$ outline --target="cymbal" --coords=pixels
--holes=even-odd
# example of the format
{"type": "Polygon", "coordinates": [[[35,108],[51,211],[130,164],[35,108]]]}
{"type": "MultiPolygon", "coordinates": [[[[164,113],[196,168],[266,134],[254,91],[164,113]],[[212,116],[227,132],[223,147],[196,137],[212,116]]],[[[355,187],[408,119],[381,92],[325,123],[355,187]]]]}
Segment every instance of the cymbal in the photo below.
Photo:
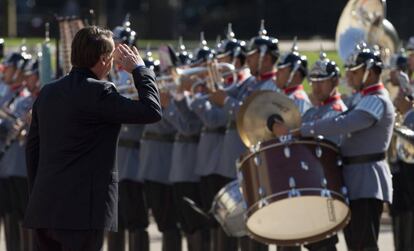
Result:
{"type": "Polygon", "coordinates": [[[237,120],[236,120],[238,132],[244,144],[249,147],[259,142],[263,142],[275,137],[267,128],[267,121],[270,116],[276,114],[282,118],[286,126],[290,129],[300,128],[301,122],[301,116],[299,111],[294,102],[285,95],[283,94],[272,91],[256,91],[247,98],[241,107],[237,115],[237,120]]]}

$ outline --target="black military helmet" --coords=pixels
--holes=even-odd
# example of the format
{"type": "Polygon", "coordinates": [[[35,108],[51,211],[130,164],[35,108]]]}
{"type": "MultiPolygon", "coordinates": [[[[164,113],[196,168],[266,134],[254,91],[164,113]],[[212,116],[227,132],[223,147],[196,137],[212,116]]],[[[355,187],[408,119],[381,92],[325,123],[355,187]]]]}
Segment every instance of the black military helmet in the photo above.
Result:
{"type": "Polygon", "coordinates": [[[160,64],[159,60],[154,60],[152,54],[151,49],[150,51],[150,47],[148,44],[147,49],[144,59],[143,57],[143,61],[144,61],[146,67],[154,71],[156,75],[159,75],[160,73],[160,64]]]}
{"type": "Polygon", "coordinates": [[[177,62],[176,66],[180,66],[190,64],[192,59],[192,54],[187,51],[185,46],[183,42],[183,38],[181,36],[179,39],[179,50],[176,54],[177,58],[177,62]]]}
{"type": "Polygon", "coordinates": [[[4,51],[4,39],[2,38],[0,38],[0,59],[4,57],[5,56],[4,51]]]}
{"type": "Polygon", "coordinates": [[[414,36],[413,36],[411,37],[410,37],[406,46],[406,51],[409,53],[414,53],[414,36]]]}
{"type": "Polygon", "coordinates": [[[207,46],[207,43],[204,37],[204,32],[201,32],[200,39],[200,46],[196,49],[194,53],[193,64],[198,64],[202,63],[207,62],[215,57],[214,51],[207,46]]]}
{"type": "Polygon", "coordinates": [[[232,58],[236,56],[244,60],[246,56],[247,49],[246,48],[246,42],[235,38],[235,35],[232,29],[232,24],[230,23],[228,24],[227,39],[224,40],[220,42],[220,46],[218,46],[217,53],[217,58],[225,57],[230,55],[232,58]]]}
{"type": "Polygon", "coordinates": [[[271,54],[273,56],[276,58],[280,57],[279,56],[278,39],[271,37],[267,36],[267,32],[264,26],[264,20],[262,20],[261,23],[261,27],[259,31],[259,35],[251,39],[248,46],[248,50],[247,54],[249,55],[252,54],[257,51],[271,54]]]}
{"type": "Polygon", "coordinates": [[[376,68],[381,71],[383,67],[383,63],[381,58],[380,53],[374,46],[374,48],[370,48],[366,45],[367,44],[363,42],[356,45],[354,52],[349,56],[349,57],[345,65],[346,69],[350,71],[354,71],[364,66],[369,68],[376,68]]]}
{"type": "Polygon", "coordinates": [[[30,59],[26,64],[23,70],[24,75],[30,75],[35,74],[39,75],[39,63],[38,59],[30,59]]]}
{"type": "Polygon", "coordinates": [[[276,68],[280,69],[288,67],[291,67],[292,69],[297,68],[297,71],[301,72],[302,76],[307,76],[308,70],[307,71],[308,64],[307,57],[299,54],[297,44],[296,37],[292,46],[292,47],[291,51],[283,55],[279,61],[276,68]]]}
{"type": "Polygon", "coordinates": [[[17,67],[20,63],[18,62],[24,61],[24,58],[21,53],[17,52],[14,52],[11,54],[4,60],[3,65],[8,66],[17,67]]]}
{"type": "Polygon", "coordinates": [[[408,58],[406,53],[404,49],[401,49],[400,51],[392,56],[390,62],[390,68],[393,69],[397,69],[405,72],[408,68],[408,58]]]}
{"type": "Polygon", "coordinates": [[[129,14],[127,14],[125,18],[125,20],[122,26],[118,26],[114,28],[113,33],[113,38],[115,42],[117,42],[125,44],[129,46],[137,45],[136,44],[136,40],[137,40],[136,36],[136,32],[130,28],[131,22],[130,24],[129,18],[129,14]]]}
{"type": "Polygon", "coordinates": [[[326,54],[322,51],[320,54],[320,59],[317,61],[315,63],[310,71],[309,76],[309,80],[313,82],[316,81],[321,81],[332,78],[336,77],[340,77],[340,72],[339,68],[336,63],[328,58],[327,58],[326,54]]]}

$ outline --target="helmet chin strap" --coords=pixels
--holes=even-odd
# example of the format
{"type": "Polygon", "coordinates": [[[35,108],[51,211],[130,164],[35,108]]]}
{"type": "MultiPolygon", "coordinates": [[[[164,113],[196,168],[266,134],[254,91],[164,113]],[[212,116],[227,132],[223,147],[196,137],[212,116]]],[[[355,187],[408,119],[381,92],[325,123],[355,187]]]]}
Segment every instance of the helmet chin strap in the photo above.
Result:
{"type": "Polygon", "coordinates": [[[292,71],[290,73],[288,81],[285,83],[284,88],[287,88],[291,83],[295,74],[299,69],[301,64],[301,60],[298,60],[294,63],[292,71]]]}
{"type": "Polygon", "coordinates": [[[374,65],[374,60],[371,59],[366,62],[366,67],[363,77],[360,89],[361,90],[363,89],[369,76],[370,71],[374,65]]]}
{"type": "Polygon", "coordinates": [[[240,47],[237,47],[234,52],[232,62],[232,63],[236,68],[236,63],[237,59],[241,52],[241,51],[240,47]]]}
{"type": "Polygon", "coordinates": [[[259,51],[259,55],[258,70],[258,74],[260,77],[261,73],[263,60],[266,52],[267,48],[265,45],[261,45],[263,46],[260,46],[259,51]]]}

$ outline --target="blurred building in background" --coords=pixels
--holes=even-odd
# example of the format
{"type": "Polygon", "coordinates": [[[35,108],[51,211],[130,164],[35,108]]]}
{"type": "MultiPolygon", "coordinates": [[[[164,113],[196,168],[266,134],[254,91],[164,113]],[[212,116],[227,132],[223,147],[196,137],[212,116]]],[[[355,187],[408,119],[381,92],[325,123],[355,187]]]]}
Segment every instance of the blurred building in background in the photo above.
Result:
{"type": "MultiPolygon", "coordinates": [[[[317,37],[334,39],[337,21],[347,0],[118,0],[114,1],[102,0],[0,0],[0,36],[14,35],[13,28],[19,37],[43,36],[44,23],[54,21],[56,16],[80,16],[92,22],[92,18],[88,13],[91,8],[95,10],[94,23],[111,28],[117,25],[121,24],[127,12],[131,14],[132,27],[137,31],[140,38],[149,39],[177,39],[179,35],[183,35],[186,39],[198,39],[200,30],[204,30],[208,39],[214,40],[217,34],[223,34],[227,23],[232,21],[235,32],[242,38],[249,38],[256,34],[261,18],[265,19],[267,28],[270,34],[282,39],[290,39],[297,35],[302,39],[317,37]],[[12,16],[14,12],[17,13],[15,22],[12,16]]],[[[389,0],[387,17],[394,24],[402,39],[406,39],[414,33],[412,29],[414,22],[411,16],[414,11],[414,0],[389,0]]]]}

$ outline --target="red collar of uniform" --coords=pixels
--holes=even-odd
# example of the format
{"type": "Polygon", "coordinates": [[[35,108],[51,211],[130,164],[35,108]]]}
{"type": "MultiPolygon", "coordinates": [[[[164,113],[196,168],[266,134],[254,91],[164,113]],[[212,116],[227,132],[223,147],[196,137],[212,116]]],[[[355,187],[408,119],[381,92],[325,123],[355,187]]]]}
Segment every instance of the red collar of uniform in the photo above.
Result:
{"type": "Polygon", "coordinates": [[[379,84],[372,85],[367,87],[362,90],[361,89],[361,94],[364,96],[369,95],[380,90],[384,89],[384,85],[381,83],[377,83],[379,84]]]}
{"type": "Polygon", "coordinates": [[[271,72],[262,73],[259,77],[260,80],[263,81],[274,78],[276,75],[276,71],[269,71],[271,72]]]}
{"type": "Polygon", "coordinates": [[[292,93],[296,91],[303,90],[304,90],[304,88],[302,84],[299,85],[291,87],[284,88],[283,90],[286,95],[290,95],[292,93]]]}
{"type": "Polygon", "coordinates": [[[338,93],[326,99],[325,101],[321,102],[322,107],[323,105],[327,105],[335,102],[341,99],[341,97],[338,93]]]}
{"type": "Polygon", "coordinates": [[[21,91],[19,90],[23,89],[23,85],[20,83],[15,83],[11,85],[10,88],[12,91],[21,91]]]}
{"type": "MultiPolygon", "coordinates": [[[[248,74],[244,71],[240,71],[242,72],[237,73],[237,83],[241,83],[242,82],[246,79],[247,79],[248,74]]],[[[225,83],[228,84],[228,85],[233,83],[234,81],[234,80],[233,76],[230,76],[226,78],[225,83]]]]}

